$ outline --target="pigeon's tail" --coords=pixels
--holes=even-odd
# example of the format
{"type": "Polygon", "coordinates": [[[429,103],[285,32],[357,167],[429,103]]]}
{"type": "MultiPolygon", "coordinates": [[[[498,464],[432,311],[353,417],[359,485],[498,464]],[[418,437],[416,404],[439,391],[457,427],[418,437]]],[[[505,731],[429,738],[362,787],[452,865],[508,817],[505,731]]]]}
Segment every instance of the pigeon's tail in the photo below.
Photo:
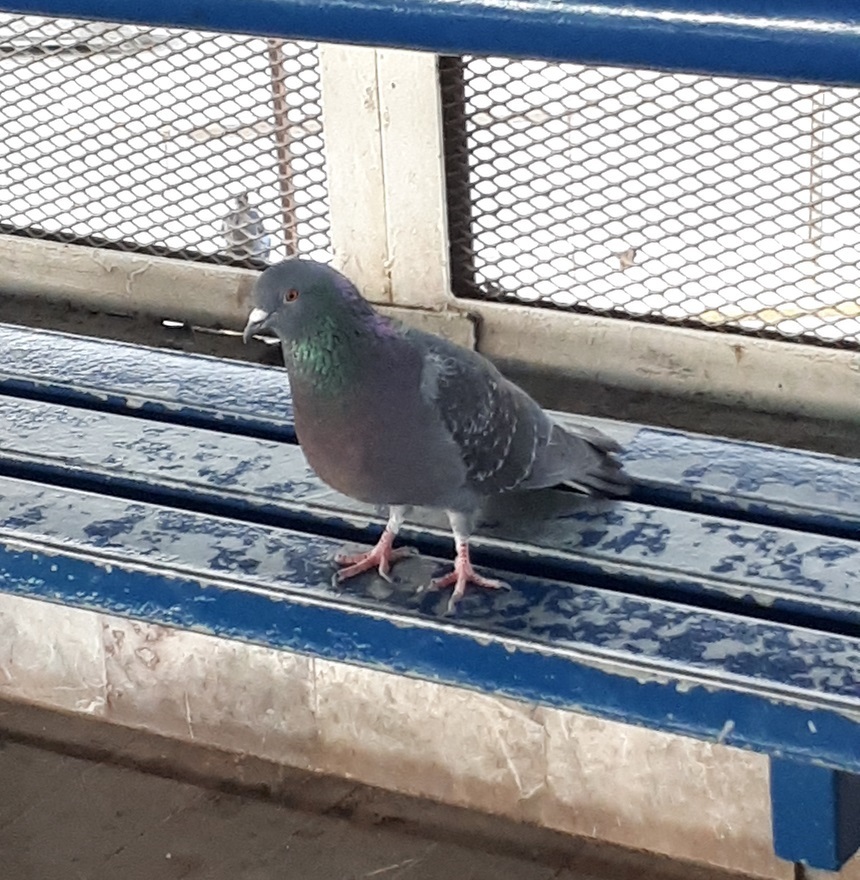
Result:
{"type": "Polygon", "coordinates": [[[589,495],[599,497],[622,497],[630,494],[632,487],[632,479],[623,469],[622,465],[615,459],[606,454],[598,467],[578,479],[565,481],[561,484],[589,495]]]}
{"type": "Polygon", "coordinates": [[[614,454],[620,450],[619,443],[596,429],[586,426],[566,429],[554,424],[547,451],[551,453],[545,464],[547,476],[554,471],[557,476],[555,483],[567,486],[585,494],[602,497],[618,497],[628,495],[632,488],[632,480],[614,454]]]}

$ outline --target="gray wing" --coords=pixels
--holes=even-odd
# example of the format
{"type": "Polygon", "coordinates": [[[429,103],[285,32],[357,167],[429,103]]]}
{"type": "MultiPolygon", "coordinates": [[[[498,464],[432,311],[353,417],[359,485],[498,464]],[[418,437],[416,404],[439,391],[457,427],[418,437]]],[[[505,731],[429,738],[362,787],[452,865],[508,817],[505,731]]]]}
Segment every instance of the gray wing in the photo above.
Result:
{"type": "Polygon", "coordinates": [[[460,451],[469,486],[482,494],[494,494],[516,488],[526,480],[531,472],[538,446],[548,438],[553,425],[537,404],[527,395],[501,375],[495,367],[480,355],[419,331],[408,331],[408,336],[423,352],[422,394],[435,404],[441,420],[460,451]]]}
{"type": "Polygon", "coordinates": [[[406,335],[423,352],[422,394],[436,405],[442,422],[459,449],[465,467],[468,486],[481,494],[488,495],[518,489],[537,489],[564,483],[589,494],[619,495],[629,491],[629,479],[611,454],[619,448],[613,440],[594,428],[565,429],[555,423],[529,395],[507,379],[483,356],[428,334],[409,330],[406,335]]]}

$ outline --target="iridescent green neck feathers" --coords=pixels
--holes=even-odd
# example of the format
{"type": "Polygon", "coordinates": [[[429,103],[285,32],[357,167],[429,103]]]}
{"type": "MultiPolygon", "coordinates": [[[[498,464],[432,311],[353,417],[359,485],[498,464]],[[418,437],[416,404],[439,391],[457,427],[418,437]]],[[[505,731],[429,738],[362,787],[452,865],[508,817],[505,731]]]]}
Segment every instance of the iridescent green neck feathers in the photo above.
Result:
{"type": "Polygon", "coordinates": [[[333,316],[325,316],[317,321],[312,331],[298,338],[282,340],[282,347],[287,368],[293,381],[312,386],[317,393],[332,394],[342,391],[348,384],[355,371],[357,361],[359,338],[340,326],[333,316]]]}

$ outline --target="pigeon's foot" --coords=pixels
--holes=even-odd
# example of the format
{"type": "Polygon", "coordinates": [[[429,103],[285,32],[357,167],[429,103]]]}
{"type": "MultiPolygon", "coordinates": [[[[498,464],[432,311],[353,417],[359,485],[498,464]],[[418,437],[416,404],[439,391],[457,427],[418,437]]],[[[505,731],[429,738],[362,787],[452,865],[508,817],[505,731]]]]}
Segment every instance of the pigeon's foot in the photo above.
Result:
{"type": "Polygon", "coordinates": [[[509,590],[511,586],[504,581],[483,577],[476,572],[472,566],[467,545],[463,545],[458,551],[453,572],[430,581],[429,589],[434,590],[444,589],[453,586],[454,590],[448,602],[447,613],[451,614],[465,593],[466,587],[470,584],[484,589],[509,590]]]}
{"type": "Polygon", "coordinates": [[[390,569],[394,562],[417,554],[417,549],[410,547],[393,548],[394,534],[386,528],[375,546],[370,551],[352,555],[340,553],[335,556],[335,562],[345,567],[336,573],[333,579],[335,585],[376,567],[379,575],[391,583],[390,569]]]}

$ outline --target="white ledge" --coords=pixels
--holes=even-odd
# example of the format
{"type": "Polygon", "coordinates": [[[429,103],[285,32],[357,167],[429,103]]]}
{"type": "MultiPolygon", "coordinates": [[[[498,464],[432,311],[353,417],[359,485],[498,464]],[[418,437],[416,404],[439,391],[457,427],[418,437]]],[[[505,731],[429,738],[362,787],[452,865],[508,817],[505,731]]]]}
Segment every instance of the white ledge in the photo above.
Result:
{"type": "MultiPolygon", "coordinates": [[[[474,318],[478,319],[477,348],[495,361],[520,363],[536,369],[638,390],[692,398],[770,412],[860,421],[860,353],[720,332],[684,328],[508,304],[443,297],[447,306],[423,309],[385,306],[384,311],[410,323],[442,334],[468,347],[475,344],[474,318]]],[[[64,302],[106,313],[146,316],[241,331],[250,309],[250,294],[256,273],[250,270],[0,235],[0,293],[9,295],[0,320],[15,322],[14,296],[64,302]]],[[[364,289],[376,301],[388,301],[388,290],[364,289]]],[[[429,299],[435,306],[438,295],[429,299]]]]}

